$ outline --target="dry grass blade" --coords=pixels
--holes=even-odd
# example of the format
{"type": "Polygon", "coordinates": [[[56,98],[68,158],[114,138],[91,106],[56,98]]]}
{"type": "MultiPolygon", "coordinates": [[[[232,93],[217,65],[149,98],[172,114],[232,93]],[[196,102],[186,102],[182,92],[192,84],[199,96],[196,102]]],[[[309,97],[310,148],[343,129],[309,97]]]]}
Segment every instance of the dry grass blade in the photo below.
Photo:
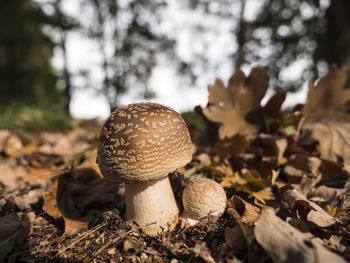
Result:
{"type": "Polygon", "coordinates": [[[125,238],[126,237],[135,230],[133,229],[131,230],[130,230],[125,233],[124,234],[117,237],[111,240],[104,245],[99,249],[92,254],[92,256],[98,255],[99,254],[104,250],[109,247],[112,243],[115,243],[121,239],[125,238]]]}
{"type": "Polygon", "coordinates": [[[75,240],[72,241],[70,245],[62,249],[58,250],[58,255],[62,254],[63,253],[68,249],[72,247],[79,242],[91,234],[95,232],[99,229],[106,225],[106,223],[102,223],[102,224],[96,226],[90,230],[84,233],[79,237],[75,240]]]}

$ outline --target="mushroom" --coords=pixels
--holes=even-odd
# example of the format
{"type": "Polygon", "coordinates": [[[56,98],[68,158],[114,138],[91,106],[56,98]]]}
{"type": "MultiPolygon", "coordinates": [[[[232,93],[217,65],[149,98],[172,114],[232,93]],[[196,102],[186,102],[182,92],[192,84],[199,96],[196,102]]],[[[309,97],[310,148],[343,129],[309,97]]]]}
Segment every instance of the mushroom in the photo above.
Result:
{"type": "Polygon", "coordinates": [[[114,111],[106,122],[101,132],[98,145],[98,154],[97,161],[103,176],[113,181],[125,182],[126,214],[126,219],[137,223],[145,233],[151,236],[156,236],[162,232],[174,229],[179,219],[179,210],[169,181],[168,174],[190,162],[192,158],[192,146],[189,132],[183,119],[178,113],[169,107],[154,103],[138,103],[128,105],[114,111]]]}
{"type": "Polygon", "coordinates": [[[193,179],[184,189],[182,199],[184,210],[183,216],[187,221],[191,225],[197,224],[199,220],[210,215],[219,217],[223,214],[226,208],[227,200],[226,194],[222,186],[215,181],[207,178],[193,179]]]}

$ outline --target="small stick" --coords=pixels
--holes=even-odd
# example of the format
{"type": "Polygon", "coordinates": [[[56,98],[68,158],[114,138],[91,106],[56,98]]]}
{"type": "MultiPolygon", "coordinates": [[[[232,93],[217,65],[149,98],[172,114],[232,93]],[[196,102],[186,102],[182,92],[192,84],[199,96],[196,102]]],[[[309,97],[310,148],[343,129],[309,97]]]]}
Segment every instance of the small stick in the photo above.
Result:
{"type": "MultiPolygon", "coordinates": [[[[105,249],[112,243],[114,243],[125,237],[134,231],[134,229],[132,229],[126,232],[122,235],[118,236],[119,237],[114,238],[104,245],[99,249],[92,254],[92,256],[94,256],[100,253],[105,249]]],[[[153,223],[151,223],[141,227],[137,227],[137,229],[142,229],[144,227],[155,224],[155,222],[153,223]]]]}
{"type": "Polygon", "coordinates": [[[80,237],[76,240],[72,242],[69,246],[65,247],[65,248],[58,251],[58,255],[62,254],[64,252],[68,249],[72,247],[77,243],[79,242],[92,233],[96,231],[102,227],[106,225],[106,223],[102,223],[102,224],[96,226],[90,230],[85,233],[80,237]]]}

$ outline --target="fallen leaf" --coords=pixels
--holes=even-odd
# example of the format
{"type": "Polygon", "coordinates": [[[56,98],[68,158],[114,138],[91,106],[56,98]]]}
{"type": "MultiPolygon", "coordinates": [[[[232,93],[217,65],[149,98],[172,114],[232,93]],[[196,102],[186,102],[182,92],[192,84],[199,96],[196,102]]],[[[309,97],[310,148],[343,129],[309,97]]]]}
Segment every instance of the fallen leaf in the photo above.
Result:
{"type": "Polygon", "coordinates": [[[216,154],[222,158],[228,158],[232,156],[237,156],[242,153],[244,153],[247,148],[250,144],[246,136],[241,134],[237,134],[233,136],[234,137],[224,139],[217,142],[214,146],[212,151],[216,154]]]}
{"type": "Polygon", "coordinates": [[[28,192],[28,193],[21,196],[15,196],[14,198],[14,202],[18,207],[21,210],[27,210],[31,208],[31,204],[32,205],[36,203],[40,200],[42,193],[44,190],[39,188],[37,189],[33,189],[28,192]]]}
{"type": "MultiPolygon", "coordinates": [[[[227,236],[227,237],[228,242],[233,242],[234,236],[229,236],[226,235],[235,234],[240,231],[244,241],[245,245],[248,249],[247,253],[246,253],[248,258],[248,262],[257,262],[263,258],[263,255],[261,255],[261,250],[255,240],[253,229],[253,226],[243,222],[241,219],[241,214],[240,216],[239,210],[234,209],[231,207],[232,208],[228,208],[228,213],[234,217],[237,223],[237,226],[239,226],[239,230],[236,226],[234,229],[231,229],[225,230],[229,233],[225,233],[225,238],[227,236]]],[[[242,244],[242,240],[239,240],[240,244],[238,248],[242,248],[243,250],[244,244],[242,244]]],[[[230,244],[234,247],[236,246],[232,244],[230,244]]]]}
{"type": "Polygon", "coordinates": [[[283,170],[283,174],[287,182],[287,183],[294,184],[298,191],[305,195],[309,193],[309,192],[321,179],[319,168],[322,162],[319,158],[315,157],[311,157],[303,154],[292,154],[288,159],[283,170]]]}
{"type": "Polygon", "coordinates": [[[24,176],[24,179],[30,184],[39,184],[47,181],[47,180],[52,178],[58,175],[63,173],[63,171],[56,168],[33,168],[29,167],[27,170],[27,171],[24,176]]]}
{"type": "Polygon", "coordinates": [[[25,214],[20,217],[17,214],[13,213],[8,215],[0,217],[0,261],[4,260],[5,258],[11,251],[14,247],[16,245],[23,248],[25,241],[31,232],[32,227],[31,226],[33,219],[33,213],[25,214]]]}
{"type": "Polygon", "coordinates": [[[346,65],[339,69],[335,65],[331,66],[327,75],[318,83],[316,87],[310,82],[307,102],[303,110],[305,118],[303,130],[305,130],[306,137],[311,137],[319,141],[321,157],[327,159],[335,161],[343,160],[345,165],[345,169],[350,171],[350,114],[342,109],[343,106],[350,101],[350,90],[344,88],[348,75],[348,71],[346,65]]]}
{"type": "Polygon", "coordinates": [[[0,217],[0,259],[2,262],[15,246],[16,240],[20,232],[20,221],[19,217],[15,214],[11,214],[6,216],[0,217]]]}
{"type": "Polygon", "coordinates": [[[198,155],[193,156],[193,161],[199,161],[199,164],[195,166],[199,168],[199,169],[205,167],[205,166],[209,166],[211,164],[211,160],[209,155],[206,153],[201,153],[198,155]]]}
{"type": "Polygon", "coordinates": [[[309,84],[309,88],[306,105],[303,110],[305,117],[304,123],[307,124],[311,123],[318,122],[325,119],[338,121],[342,121],[347,118],[349,121],[349,116],[345,113],[340,110],[340,106],[341,106],[350,100],[350,89],[344,89],[345,84],[347,80],[347,67],[338,68],[333,64],[329,69],[329,70],[326,76],[315,86],[312,80],[309,84]]]}
{"type": "Polygon", "coordinates": [[[196,244],[195,247],[189,249],[194,253],[194,254],[196,257],[200,257],[204,262],[210,263],[214,263],[215,261],[210,254],[209,250],[207,247],[205,242],[201,242],[196,244]]]}
{"type": "Polygon", "coordinates": [[[22,141],[21,141],[20,137],[13,133],[10,133],[8,137],[6,138],[5,142],[2,147],[5,154],[12,158],[14,158],[18,155],[19,155],[21,150],[23,147],[22,141]]]}
{"type": "Polygon", "coordinates": [[[51,216],[57,219],[58,218],[62,216],[62,214],[58,208],[57,201],[57,189],[58,183],[56,180],[55,182],[47,191],[42,194],[44,203],[42,209],[51,216]]]}
{"type": "Polygon", "coordinates": [[[79,216],[79,212],[74,207],[69,191],[66,186],[63,178],[48,189],[48,191],[43,194],[44,203],[43,206],[43,210],[53,217],[58,218],[63,217],[65,224],[65,230],[64,235],[68,235],[76,232],[88,226],[88,221],[85,217],[79,216]]]}
{"type": "Polygon", "coordinates": [[[1,173],[0,182],[5,186],[5,190],[9,192],[14,190],[18,188],[20,183],[21,181],[22,183],[26,172],[24,168],[13,163],[8,161],[1,161],[0,164],[0,169],[1,173]]]}
{"type": "Polygon", "coordinates": [[[221,183],[220,183],[223,187],[232,188],[238,191],[244,192],[251,195],[264,205],[266,200],[272,200],[275,198],[269,186],[271,185],[271,180],[272,176],[268,178],[263,178],[260,172],[256,170],[252,169],[253,170],[245,170],[241,176],[237,173],[222,178],[221,183]]]}
{"type": "Polygon", "coordinates": [[[81,168],[60,175],[54,185],[50,187],[48,191],[43,194],[44,204],[42,209],[55,218],[63,217],[65,222],[65,234],[69,234],[77,231],[83,228],[87,227],[92,215],[89,212],[89,207],[98,207],[107,203],[112,203],[116,206],[124,206],[124,201],[119,190],[120,188],[118,184],[101,178],[99,174],[92,168],[81,168]]]}
{"type": "Polygon", "coordinates": [[[320,147],[320,153],[322,158],[331,160],[337,162],[340,160],[344,161],[345,169],[350,172],[350,117],[348,120],[344,119],[342,121],[338,121],[330,119],[324,120],[306,125],[304,129],[309,131],[308,135],[315,139],[319,141],[320,147]]]}
{"type": "Polygon", "coordinates": [[[123,244],[123,249],[124,251],[135,250],[133,251],[138,252],[142,251],[145,246],[145,244],[134,238],[129,237],[131,238],[126,238],[123,244]]]}
{"type": "Polygon", "coordinates": [[[230,175],[224,176],[221,180],[220,185],[223,187],[228,188],[234,186],[238,184],[245,184],[246,182],[245,180],[240,177],[238,173],[235,173],[230,175]]]}
{"type": "Polygon", "coordinates": [[[325,247],[313,239],[310,239],[296,229],[285,222],[275,215],[272,209],[263,209],[261,216],[257,222],[254,231],[257,242],[268,252],[274,262],[279,263],[292,263],[296,262],[305,263],[322,263],[337,262],[341,263],[346,262],[341,257],[325,248],[325,247]]]}
{"type": "Polygon", "coordinates": [[[211,121],[218,122],[222,124],[219,129],[219,138],[221,139],[229,138],[238,133],[249,134],[255,133],[260,128],[256,124],[247,120],[248,114],[254,111],[261,109],[260,103],[266,92],[269,81],[269,77],[261,67],[254,67],[248,77],[246,77],[242,70],[237,70],[232,76],[229,81],[228,87],[226,88],[222,80],[216,78],[216,82],[213,86],[208,86],[209,96],[208,102],[209,106],[203,110],[204,115],[211,121]]]}
{"type": "Polygon", "coordinates": [[[247,251],[247,245],[246,243],[240,227],[241,226],[237,225],[233,227],[225,227],[224,233],[225,235],[225,241],[228,246],[235,252],[241,253],[245,251],[247,251]]]}
{"type": "Polygon", "coordinates": [[[264,158],[269,157],[267,156],[272,156],[276,157],[277,163],[278,164],[284,163],[283,158],[283,157],[288,145],[288,143],[287,139],[280,136],[279,136],[268,134],[260,133],[254,140],[252,144],[261,147],[263,152],[264,152],[264,158]]]}
{"type": "Polygon", "coordinates": [[[321,164],[319,168],[319,170],[322,175],[322,181],[324,184],[331,185],[335,187],[344,187],[348,178],[349,178],[349,172],[346,171],[343,164],[334,161],[323,159],[321,159],[321,164]]]}
{"type": "Polygon", "coordinates": [[[339,188],[328,187],[324,185],[322,185],[315,189],[310,193],[310,200],[314,200],[317,196],[318,199],[317,200],[322,202],[333,203],[331,204],[336,204],[338,200],[338,198],[348,191],[350,191],[348,189],[344,188],[339,189],[339,188]]]}
{"type": "Polygon", "coordinates": [[[301,219],[311,227],[316,227],[322,229],[329,229],[337,226],[338,222],[335,218],[326,213],[322,208],[313,202],[309,201],[302,195],[297,191],[296,191],[292,185],[285,185],[279,189],[279,195],[281,199],[287,203],[292,212],[296,217],[301,219]]]}
{"type": "Polygon", "coordinates": [[[231,214],[235,212],[239,215],[239,218],[236,214],[236,219],[248,225],[252,225],[256,222],[260,215],[260,208],[249,203],[245,201],[241,198],[239,196],[233,195],[230,200],[229,199],[227,213],[231,214]]]}

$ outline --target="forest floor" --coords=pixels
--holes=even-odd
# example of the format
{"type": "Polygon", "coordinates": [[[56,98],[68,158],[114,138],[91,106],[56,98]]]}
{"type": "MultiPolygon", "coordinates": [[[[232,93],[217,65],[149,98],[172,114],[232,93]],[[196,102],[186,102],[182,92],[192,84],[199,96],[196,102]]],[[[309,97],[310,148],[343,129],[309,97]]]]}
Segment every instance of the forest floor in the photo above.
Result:
{"type": "MultiPolygon", "coordinates": [[[[182,191],[191,179],[206,177],[217,181],[225,189],[228,200],[226,210],[220,218],[209,216],[203,219],[196,225],[189,227],[179,223],[175,230],[156,237],[149,237],[135,224],[125,221],[124,185],[111,182],[103,178],[96,163],[96,146],[103,122],[97,120],[85,121],[73,121],[71,130],[67,132],[43,132],[32,134],[0,129],[0,262],[216,262],[350,262],[350,139],[350,123],[347,118],[350,109],[326,106],[332,117],[324,117],[321,92],[329,87],[329,79],[339,79],[340,70],[335,70],[318,84],[318,95],[309,95],[307,104],[286,112],[279,111],[284,96],[278,93],[263,107],[252,105],[247,110],[245,100],[225,101],[230,97],[223,94],[233,88],[233,80],[226,89],[221,81],[209,87],[209,106],[184,115],[189,128],[195,151],[191,163],[169,175],[177,202],[182,210],[182,191]],[[250,120],[238,119],[252,112],[250,120]],[[243,103],[238,114],[236,104],[243,103]],[[304,114],[304,109],[308,109],[309,114],[304,114]],[[318,98],[313,104],[313,96],[318,98]]],[[[253,71],[243,86],[247,87],[256,81],[261,83],[264,75],[259,68],[253,71]]],[[[236,79],[240,72],[236,73],[230,80],[236,79]]],[[[256,96],[260,84],[253,90],[256,96]]],[[[247,95],[236,93],[237,97],[247,95]]]]}

